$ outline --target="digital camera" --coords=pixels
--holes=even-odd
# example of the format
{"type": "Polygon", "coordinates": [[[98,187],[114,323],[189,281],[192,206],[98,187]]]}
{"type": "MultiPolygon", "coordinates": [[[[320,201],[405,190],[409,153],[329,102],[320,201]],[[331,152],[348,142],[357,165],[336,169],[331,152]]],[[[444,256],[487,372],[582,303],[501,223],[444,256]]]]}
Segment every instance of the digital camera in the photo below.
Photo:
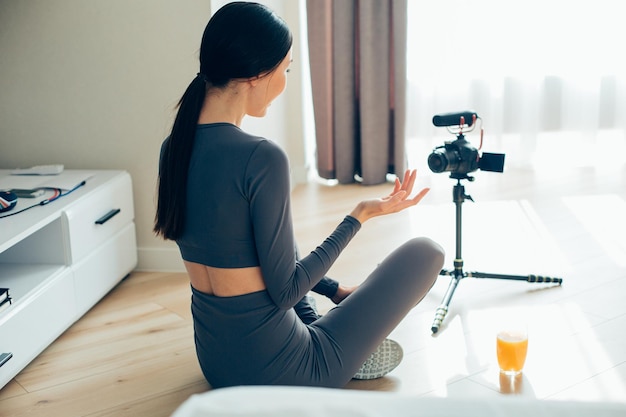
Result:
{"type": "Polygon", "coordinates": [[[481,170],[495,172],[503,172],[505,155],[503,154],[480,152],[467,141],[463,133],[463,129],[469,128],[469,131],[473,130],[476,122],[479,119],[476,113],[469,111],[450,113],[433,116],[433,124],[436,126],[446,126],[450,132],[457,135],[456,140],[447,142],[443,145],[435,148],[428,158],[428,165],[432,172],[437,173],[450,172],[452,178],[464,179],[471,178],[466,175],[479,169],[481,170]]]}

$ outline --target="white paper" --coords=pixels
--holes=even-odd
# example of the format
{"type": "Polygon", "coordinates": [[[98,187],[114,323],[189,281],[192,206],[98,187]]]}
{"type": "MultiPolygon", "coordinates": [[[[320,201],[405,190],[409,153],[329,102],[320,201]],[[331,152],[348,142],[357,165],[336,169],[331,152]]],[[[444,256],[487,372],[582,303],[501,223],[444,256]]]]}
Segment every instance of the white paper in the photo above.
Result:
{"type": "Polygon", "coordinates": [[[94,175],[93,173],[85,171],[66,171],[61,174],[48,176],[38,175],[34,176],[18,175],[9,175],[4,177],[0,177],[0,190],[19,189],[32,189],[44,187],[58,188],[65,191],[71,190],[94,175]]]}

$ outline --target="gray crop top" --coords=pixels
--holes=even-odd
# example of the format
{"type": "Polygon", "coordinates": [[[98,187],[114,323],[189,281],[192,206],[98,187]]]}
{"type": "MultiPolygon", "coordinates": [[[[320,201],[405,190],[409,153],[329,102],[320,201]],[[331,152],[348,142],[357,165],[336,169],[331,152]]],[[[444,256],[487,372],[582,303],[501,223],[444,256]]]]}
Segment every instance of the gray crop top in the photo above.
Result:
{"type": "Polygon", "coordinates": [[[308,255],[297,261],[290,203],[289,163],[285,152],[273,142],[246,133],[234,125],[226,123],[198,125],[189,170],[184,232],[177,242],[184,260],[215,267],[232,268],[260,266],[269,295],[280,308],[291,308],[314,286],[319,282],[361,226],[355,218],[347,216],[324,242],[308,255]]]}

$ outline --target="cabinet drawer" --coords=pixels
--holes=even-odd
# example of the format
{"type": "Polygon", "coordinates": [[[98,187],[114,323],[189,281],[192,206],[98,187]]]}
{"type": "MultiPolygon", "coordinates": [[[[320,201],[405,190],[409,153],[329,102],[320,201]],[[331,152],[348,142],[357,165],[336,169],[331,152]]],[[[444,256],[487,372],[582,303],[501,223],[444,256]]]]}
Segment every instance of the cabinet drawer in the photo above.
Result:
{"type": "Polygon", "coordinates": [[[75,297],[73,283],[73,275],[71,269],[66,269],[42,284],[36,293],[27,303],[23,303],[18,300],[8,309],[0,313],[0,352],[11,352],[14,356],[0,368],[0,387],[4,386],[53,341],[75,320],[75,297]]]}
{"type": "Polygon", "coordinates": [[[137,255],[134,223],[130,223],[125,228],[72,267],[74,271],[76,302],[79,316],[83,314],[96,303],[136,266],[137,260],[137,255]]]}
{"type": "Polygon", "coordinates": [[[68,263],[74,263],[82,258],[113,236],[134,219],[134,211],[132,195],[132,186],[130,176],[124,172],[108,183],[96,190],[92,195],[70,206],[64,211],[63,216],[68,234],[69,245],[70,249],[68,263]]]}

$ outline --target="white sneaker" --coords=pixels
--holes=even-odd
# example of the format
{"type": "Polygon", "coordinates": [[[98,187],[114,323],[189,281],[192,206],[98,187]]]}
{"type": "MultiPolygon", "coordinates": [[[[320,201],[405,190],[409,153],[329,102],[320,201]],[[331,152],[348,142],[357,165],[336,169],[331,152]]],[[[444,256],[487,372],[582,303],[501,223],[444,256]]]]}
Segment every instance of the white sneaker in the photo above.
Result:
{"type": "Polygon", "coordinates": [[[400,345],[396,342],[390,339],[385,339],[377,349],[370,356],[353,377],[353,379],[366,380],[380,378],[393,370],[399,365],[403,357],[403,351],[400,345]]]}

